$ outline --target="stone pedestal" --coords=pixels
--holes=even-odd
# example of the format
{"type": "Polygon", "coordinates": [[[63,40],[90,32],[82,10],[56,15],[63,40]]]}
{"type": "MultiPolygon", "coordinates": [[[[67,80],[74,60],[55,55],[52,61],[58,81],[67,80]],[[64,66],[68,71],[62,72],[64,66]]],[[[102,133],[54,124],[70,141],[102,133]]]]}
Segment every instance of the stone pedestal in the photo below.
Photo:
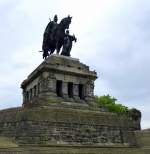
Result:
{"type": "MultiPolygon", "coordinates": [[[[29,75],[27,79],[22,82],[21,87],[23,90],[23,106],[30,104],[30,105],[36,103],[37,105],[37,100],[43,99],[48,102],[51,101],[56,101],[60,100],[66,102],[88,103],[93,101],[93,99],[94,93],[93,95],[94,87],[94,82],[97,77],[96,72],[94,71],[90,71],[88,66],[87,66],[79,61],[79,59],[58,55],[51,55],[42,63],[29,75]]],[[[39,105],[44,105],[39,102],[38,106],[39,105]]]]}

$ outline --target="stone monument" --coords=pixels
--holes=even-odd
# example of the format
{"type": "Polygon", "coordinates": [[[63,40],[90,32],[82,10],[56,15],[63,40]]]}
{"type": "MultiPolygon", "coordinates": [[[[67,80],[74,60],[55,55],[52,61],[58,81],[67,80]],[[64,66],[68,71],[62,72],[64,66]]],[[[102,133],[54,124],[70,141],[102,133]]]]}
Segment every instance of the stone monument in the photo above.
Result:
{"type": "MultiPolygon", "coordinates": [[[[22,107],[14,108],[0,111],[0,137],[6,137],[15,143],[13,148],[8,147],[0,151],[18,153],[37,153],[68,154],[117,154],[129,154],[134,153],[139,154],[143,153],[138,144],[135,131],[140,129],[140,120],[135,116],[136,110],[132,112],[135,118],[126,114],[119,114],[101,110],[96,104],[94,100],[94,82],[97,77],[96,72],[89,69],[89,67],[81,62],[78,59],[70,57],[70,53],[72,45],[72,41],[67,48],[66,39],[69,35],[65,32],[71,22],[71,17],[69,16],[61,20],[59,24],[57,22],[58,18],[55,14],[54,20],[49,23],[44,33],[44,36],[42,49],[44,61],[23,81],[21,85],[23,96],[23,100],[22,107]],[[62,47],[62,54],[59,54],[62,47]],[[57,54],[52,54],[56,51],[57,54]]],[[[74,38],[76,40],[75,35],[74,38]]]]}

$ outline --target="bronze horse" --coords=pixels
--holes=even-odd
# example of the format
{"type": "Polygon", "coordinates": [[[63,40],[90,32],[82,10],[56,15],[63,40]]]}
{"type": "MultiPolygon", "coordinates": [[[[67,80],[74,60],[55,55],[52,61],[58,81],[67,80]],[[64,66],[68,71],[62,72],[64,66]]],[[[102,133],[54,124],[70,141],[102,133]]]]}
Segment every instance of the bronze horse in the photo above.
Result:
{"type": "Polygon", "coordinates": [[[53,54],[53,53],[56,49],[56,51],[58,55],[62,46],[63,46],[65,34],[65,30],[70,28],[69,27],[69,26],[71,22],[72,17],[69,16],[65,18],[61,20],[61,21],[54,30],[55,31],[52,31],[49,35],[47,44],[45,45],[44,44],[42,50],[43,48],[43,59],[45,59],[50,55],[48,54],[53,54]],[[44,45],[45,46],[47,47],[45,48],[44,49],[44,45]]]}

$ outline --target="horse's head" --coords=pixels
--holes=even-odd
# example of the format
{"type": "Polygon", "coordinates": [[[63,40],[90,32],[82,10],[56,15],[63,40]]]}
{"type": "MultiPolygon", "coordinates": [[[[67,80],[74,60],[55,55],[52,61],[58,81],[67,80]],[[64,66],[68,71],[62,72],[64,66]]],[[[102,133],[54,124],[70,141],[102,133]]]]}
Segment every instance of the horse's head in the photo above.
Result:
{"type": "Polygon", "coordinates": [[[60,23],[61,27],[64,29],[69,29],[69,26],[71,22],[72,16],[71,18],[68,14],[68,17],[62,19],[60,23]]]}

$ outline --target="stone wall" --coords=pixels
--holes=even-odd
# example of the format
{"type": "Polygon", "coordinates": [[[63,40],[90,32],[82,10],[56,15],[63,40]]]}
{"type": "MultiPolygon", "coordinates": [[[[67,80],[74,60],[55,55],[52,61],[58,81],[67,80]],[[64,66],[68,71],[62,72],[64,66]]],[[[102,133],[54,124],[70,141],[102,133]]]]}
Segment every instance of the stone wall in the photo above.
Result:
{"type": "Polygon", "coordinates": [[[62,147],[56,146],[37,146],[30,145],[26,146],[22,146],[17,148],[10,148],[0,149],[0,154],[149,154],[150,151],[145,152],[143,149],[139,148],[132,148],[112,147],[114,148],[110,147],[109,148],[107,147],[103,148],[101,147],[92,147],[92,148],[88,146],[84,147],[76,146],[77,147],[71,146],[66,146],[62,147]]]}
{"type": "MultiPolygon", "coordinates": [[[[0,137],[0,154],[25,154],[70,154],[149,154],[150,152],[150,131],[148,130],[145,130],[141,131],[137,131],[135,132],[136,136],[136,141],[137,139],[138,146],[134,147],[121,146],[121,147],[117,145],[113,146],[112,145],[106,146],[107,145],[101,146],[83,145],[79,145],[67,144],[63,145],[57,144],[53,145],[47,144],[40,144],[36,145],[36,144],[30,144],[33,142],[28,142],[28,144],[23,144],[20,146],[18,145],[25,142],[21,142],[19,143],[17,140],[15,142],[14,138],[6,137],[0,137]]],[[[46,139],[47,138],[40,136],[42,137],[40,138],[45,141],[46,139]]],[[[26,140],[31,141],[31,137],[26,140]]],[[[38,141],[37,143],[39,142],[39,139],[38,139],[34,141],[38,141]]],[[[25,140],[22,138],[23,140],[19,140],[21,141],[25,140]]],[[[41,142],[44,143],[43,141],[41,142]]]]}
{"type": "Polygon", "coordinates": [[[14,137],[21,144],[26,144],[30,143],[34,144],[67,145],[65,144],[72,145],[87,145],[108,146],[135,146],[136,142],[131,121],[128,121],[128,117],[122,116],[118,117],[116,114],[110,113],[104,113],[96,111],[82,110],[69,109],[61,108],[53,108],[46,109],[20,109],[0,112],[0,136],[14,137]]]}
{"type": "MultiPolygon", "coordinates": [[[[135,132],[136,136],[137,144],[141,147],[146,151],[149,151],[150,154],[150,129],[145,129],[147,130],[137,131],[135,132]]],[[[148,154],[148,152],[146,153],[148,154]]]]}

